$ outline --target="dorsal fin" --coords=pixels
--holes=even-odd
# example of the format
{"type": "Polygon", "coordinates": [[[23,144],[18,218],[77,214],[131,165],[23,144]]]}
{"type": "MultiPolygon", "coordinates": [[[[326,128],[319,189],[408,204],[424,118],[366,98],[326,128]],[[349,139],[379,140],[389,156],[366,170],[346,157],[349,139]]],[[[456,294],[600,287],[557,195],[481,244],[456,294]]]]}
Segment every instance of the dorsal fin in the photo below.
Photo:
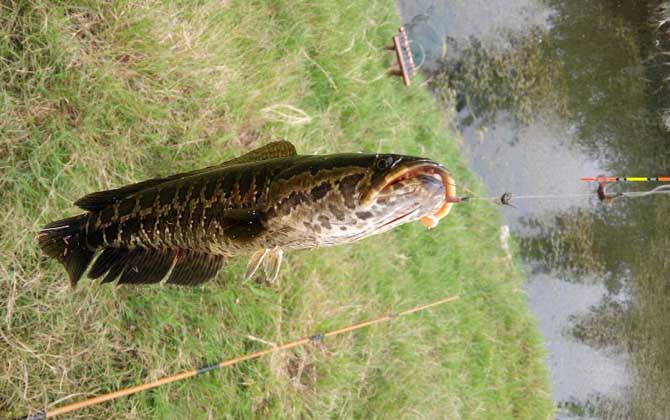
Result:
{"type": "Polygon", "coordinates": [[[77,200],[74,204],[83,210],[92,211],[96,211],[145,189],[173,180],[197,175],[228,166],[277,158],[295,156],[297,153],[293,144],[287,141],[275,141],[240,156],[213,166],[188,172],[181,173],[166,177],[151,179],[119,188],[91,193],[77,200]]]}
{"type": "MultiPolygon", "coordinates": [[[[186,247],[168,246],[150,246],[140,243],[130,247],[123,244],[115,245],[91,245],[86,231],[88,215],[80,215],[48,224],[40,233],[39,244],[44,252],[64,265],[74,287],[90,265],[87,277],[95,279],[104,276],[103,283],[112,282],[118,278],[120,283],[142,284],[147,283],[157,283],[166,277],[168,283],[194,285],[202,283],[213,277],[223,265],[224,257],[204,249],[190,249],[186,247]],[[96,259],[93,258],[98,250],[102,250],[96,259]]],[[[260,235],[265,229],[263,222],[263,215],[255,209],[231,209],[219,211],[215,216],[222,234],[227,238],[240,244],[247,243],[260,235]]]]}
{"type": "Polygon", "coordinates": [[[118,284],[150,284],[159,282],[167,277],[167,283],[194,286],[204,283],[214,277],[222,267],[224,262],[223,256],[189,250],[157,249],[151,249],[138,247],[133,249],[108,247],[97,258],[89,272],[89,277],[95,279],[105,275],[101,283],[108,283],[118,279],[118,284]]]}

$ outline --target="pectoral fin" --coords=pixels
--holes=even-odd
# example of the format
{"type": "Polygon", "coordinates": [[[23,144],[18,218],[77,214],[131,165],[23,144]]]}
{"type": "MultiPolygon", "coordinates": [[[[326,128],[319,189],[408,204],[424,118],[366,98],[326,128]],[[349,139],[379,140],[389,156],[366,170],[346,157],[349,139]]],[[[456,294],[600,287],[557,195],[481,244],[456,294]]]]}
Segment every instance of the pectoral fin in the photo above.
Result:
{"type": "Polygon", "coordinates": [[[270,159],[295,156],[297,153],[294,145],[287,141],[275,141],[262,146],[234,159],[224,162],[216,167],[220,167],[244,163],[260,161],[270,159]]]}
{"type": "Polygon", "coordinates": [[[270,253],[270,249],[262,249],[257,251],[250,257],[244,279],[248,280],[252,279],[260,267],[268,253],[270,253]]]}
{"type": "Polygon", "coordinates": [[[254,253],[250,258],[245,276],[245,280],[254,279],[260,283],[274,284],[278,279],[283,257],[283,250],[279,247],[272,249],[262,249],[254,253]]]}
{"type": "Polygon", "coordinates": [[[271,284],[275,284],[279,276],[281,266],[283,259],[283,250],[280,248],[275,248],[270,251],[264,259],[263,270],[265,277],[265,282],[271,284]]]}

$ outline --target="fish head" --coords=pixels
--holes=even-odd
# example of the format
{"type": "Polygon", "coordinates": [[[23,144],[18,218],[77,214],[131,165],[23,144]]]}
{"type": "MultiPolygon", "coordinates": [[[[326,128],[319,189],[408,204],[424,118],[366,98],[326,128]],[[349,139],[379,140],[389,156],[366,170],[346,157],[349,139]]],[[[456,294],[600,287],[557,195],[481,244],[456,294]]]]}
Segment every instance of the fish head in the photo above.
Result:
{"type": "Polygon", "coordinates": [[[451,199],[456,195],[455,183],[449,172],[441,165],[429,159],[408,156],[390,155],[377,155],[370,169],[371,173],[369,184],[361,192],[359,200],[360,211],[372,213],[371,219],[375,225],[375,231],[385,231],[401,224],[419,220],[429,228],[436,226],[439,221],[448,214],[453,204],[451,199]]]}
{"type": "Polygon", "coordinates": [[[428,159],[394,154],[340,154],[323,156],[304,156],[288,164],[274,179],[270,201],[275,205],[273,213],[279,230],[284,226],[291,226],[294,231],[301,233],[301,238],[310,238],[314,242],[299,240],[324,246],[355,241],[365,237],[384,232],[402,224],[418,220],[430,227],[434,227],[440,219],[447,215],[452,205],[450,199],[456,194],[454,181],[447,170],[441,165],[428,159]]]}

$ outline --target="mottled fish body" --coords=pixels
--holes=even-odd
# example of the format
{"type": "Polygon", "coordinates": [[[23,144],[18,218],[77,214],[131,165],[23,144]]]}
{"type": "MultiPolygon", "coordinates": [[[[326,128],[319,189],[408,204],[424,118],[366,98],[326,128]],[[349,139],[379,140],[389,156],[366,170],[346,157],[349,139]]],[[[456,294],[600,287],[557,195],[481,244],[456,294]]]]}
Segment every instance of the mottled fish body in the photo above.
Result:
{"type": "Polygon", "coordinates": [[[319,156],[297,155],[289,142],[274,142],[240,157],[213,167],[142,182],[117,189],[92,193],[74,203],[87,213],[49,224],[41,231],[39,241],[44,252],[64,264],[74,286],[88,268],[88,277],[123,283],[156,283],[166,278],[169,283],[196,285],[212,278],[223,265],[225,258],[252,254],[247,275],[253,274],[263,263],[271,262],[271,277],[276,277],[281,261],[281,250],[320,247],[352,242],[417,219],[431,227],[448,212],[455,190],[452,179],[443,167],[427,159],[397,155],[342,154],[319,156]]]}

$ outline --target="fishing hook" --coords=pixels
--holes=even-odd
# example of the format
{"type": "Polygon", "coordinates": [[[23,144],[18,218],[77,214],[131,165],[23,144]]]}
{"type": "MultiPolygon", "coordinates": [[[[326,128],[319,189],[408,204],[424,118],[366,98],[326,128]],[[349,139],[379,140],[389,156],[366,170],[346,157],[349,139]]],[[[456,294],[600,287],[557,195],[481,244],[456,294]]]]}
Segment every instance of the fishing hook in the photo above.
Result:
{"type": "Polygon", "coordinates": [[[625,196],[620,192],[612,194],[606,192],[607,182],[599,182],[597,192],[598,199],[602,202],[607,203],[611,203],[614,199],[625,196]]]}

